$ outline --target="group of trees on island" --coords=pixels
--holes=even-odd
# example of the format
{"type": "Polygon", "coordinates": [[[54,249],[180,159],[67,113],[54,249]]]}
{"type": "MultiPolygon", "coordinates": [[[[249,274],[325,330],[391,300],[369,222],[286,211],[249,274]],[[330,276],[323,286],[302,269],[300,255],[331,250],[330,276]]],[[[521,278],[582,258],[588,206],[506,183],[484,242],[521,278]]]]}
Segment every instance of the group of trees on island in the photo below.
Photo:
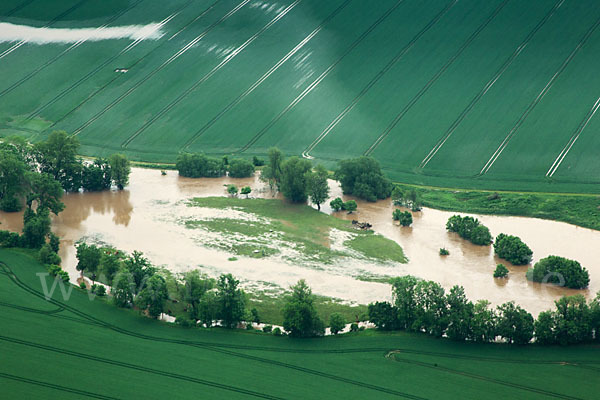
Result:
{"type": "Polygon", "coordinates": [[[489,301],[483,300],[473,303],[466,298],[464,290],[461,286],[453,286],[447,294],[438,283],[419,279],[410,275],[392,279],[393,302],[373,302],[369,306],[369,320],[382,330],[402,330],[425,333],[437,337],[446,336],[452,340],[480,342],[490,342],[500,338],[508,343],[523,344],[530,343],[534,337],[537,344],[571,344],[589,342],[593,340],[600,341],[600,294],[588,304],[583,296],[579,295],[563,298],[555,302],[557,310],[542,312],[536,321],[531,314],[513,302],[508,302],[491,309],[489,301]]]}
{"type": "Polygon", "coordinates": [[[446,226],[448,231],[457,233],[461,238],[468,240],[474,244],[479,245],[490,245],[492,242],[492,237],[488,228],[480,223],[478,219],[469,216],[463,217],[459,215],[454,215],[448,219],[446,226]]]}

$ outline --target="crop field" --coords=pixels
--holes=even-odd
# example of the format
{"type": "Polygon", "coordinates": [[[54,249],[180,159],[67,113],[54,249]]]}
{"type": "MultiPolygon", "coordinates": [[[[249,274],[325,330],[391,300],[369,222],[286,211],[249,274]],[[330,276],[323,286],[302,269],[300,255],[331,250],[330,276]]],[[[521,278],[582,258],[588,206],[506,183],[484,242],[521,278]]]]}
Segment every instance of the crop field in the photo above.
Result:
{"type": "MultiPolygon", "coordinates": [[[[183,328],[141,317],[136,312],[118,309],[103,300],[89,298],[86,292],[73,288],[67,300],[58,288],[46,301],[39,274],[44,269],[26,254],[1,249],[0,254],[0,317],[3,321],[0,333],[0,381],[5,398],[186,398],[199,395],[204,398],[354,398],[379,398],[437,399],[446,398],[592,399],[597,397],[600,374],[599,348],[588,346],[561,348],[518,347],[457,343],[402,333],[388,334],[370,331],[320,339],[297,340],[260,333],[183,328]]],[[[48,288],[52,287],[51,280],[44,280],[48,288]]]]}
{"type": "Polygon", "coordinates": [[[599,135],[600,77],[596,70],[600,59],[600,8],[595,0],[380,0],[374,3],[362,0],[171,0],[55,0],[50,6],[41,0],[5,0],[0,8],[0,136],[19,135],[39,141],[53,130],[64,130],[79,137],[84,155],[105,155],[119,151],[139,161],[172,163],[180,151],[243,156],[264,155],[269,147],[277,146],[289,155],[304,156],[331,167],[338,159],[369,154],[378,159],[391,179],[404,182],[447,187],[594,193],[600,193],[599,135]]]}

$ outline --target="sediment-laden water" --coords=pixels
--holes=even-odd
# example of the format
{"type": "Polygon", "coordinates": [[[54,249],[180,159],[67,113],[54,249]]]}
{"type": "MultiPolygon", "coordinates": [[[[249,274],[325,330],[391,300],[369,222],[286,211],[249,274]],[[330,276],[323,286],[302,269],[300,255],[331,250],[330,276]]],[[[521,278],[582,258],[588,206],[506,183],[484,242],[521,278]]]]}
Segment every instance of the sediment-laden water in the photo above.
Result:
{"type": "MultiPolygon", "coordinates": [[[[214,217],[214,210],[186,206],[186,200],[195,197],[226,196],[224,184],[234,183],[239,187],[250,185],[253,189],[252,196],[272,198],[271,192],[256,178],[181,179],[174,170],[162,177],[159,171],[134,168],[130,177],[131,185],[123,192],[77,193],[63,196],[66,208],[53,222],[53,229],[62,239],[60,255],[63,260],[63,268],[68,271],[73,279],[77,277],[74,243],[81,239],[106,243],[129,252],[140,250],[154,263],[178,272],[201,267],[209,274],[231,272],[243,281],[249,290],[277,287],[285,288],[303,277],[317,294],[338,298],[350,302],[366,303],[390,298],[390,286],[382,283],[361,281],[353,278],[358,275],[395,276],[410,274],[439,282],[447,289],[456,284],[464,286],[467,294],[473,300],[485,298],[496,304],[513,300],[533,313],[553,307],[553,301],[564,295],[579,293],[592,298],[600,288],[600,232],[563,223],[529,218],[476,215],[490,230],[493,235],[504,233],[520,236],[534,251],[534,262],[549,255],[558,255],[578,260],[590,273],[590,289],[580,291],[529,282],[525,277],[526,266],[513,266],[495,257],[491,246],[475,246],[444,229],[447,219],[456,213],[428,209],[415,213],[412,228],[401,228],[392,221],[391,215],[394,207],[389,199],[370,204],[359,200],[358,212],[351,215],[342,212],[333,214],[340,218],[371,222],[375,231],[399,243],[410,260],[408,264],[379,264],[347,259],[337,264],[319,267],[290,262],[277,257],[258,259],[239,257],[238,261],[229,261],[231,254],[203,246],[206,233],[201,230],[186,228],[182,220],[192,217],[214,217]],[[492,275],[496,265],[501,262],[509,267],[509,279],[494,279],[492,275]],[[439,256],[438,251],[443,246],[452,253],[446,257],[439,256]]],[[[22,226],[22,214],[0,214],[1,228],[18,231],[22,226]]],[[[332,197],[343,196],[336,182],[331,181],[332,197]]],[[[321,211],[332,213],[326,204],[321,211]]]]}

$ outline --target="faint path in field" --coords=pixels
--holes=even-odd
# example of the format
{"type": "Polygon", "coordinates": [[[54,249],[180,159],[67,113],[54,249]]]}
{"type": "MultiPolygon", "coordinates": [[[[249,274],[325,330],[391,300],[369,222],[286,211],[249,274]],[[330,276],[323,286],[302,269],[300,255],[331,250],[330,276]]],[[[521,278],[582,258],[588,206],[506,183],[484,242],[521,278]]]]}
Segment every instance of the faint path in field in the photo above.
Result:
{"type": "Polygon", "coordinates": [[[183,146],[183,150],[187,149],[223,116],[242,101],[256,89],[285,63],[296,54],[320,32],[327,23],[328,23],[353,0],[347,0],[336,9],[318,26],[289,52],[270,69],[250,87],[236,98],[209,121],[196,132],[192,136],[183,146]]]}
{"type": "MultiPolygon", "coordinates": [[[[464,110],[460,113],[458,117],[451,125],[441,138],[422,161],[419,167],[424,168],[437,153],[475,106],[487,93],[503,74],[508,69],[538,32],[563,4],[565,0],[559,0],[526,37],[523,41],[505,61],[493,77],[471,101],[464,110]]],[[[378,141],[369,153],[370,154],[382,141],[378,141]]]]}
{"type": "Polygon", "coordinates": [[[397,9],[404,0],[398,0],[398,2],[389,9],[381,16],[365,31],[352,43],[336,61],[332,64],[282,111],[262,129],[249,140],[251,141],[235,152],[240,153],[245,151],[250,147],[286,114],[300,102],[305,97],[321,83],[337,66],[345,57],[349,54],[374,30],[397,9]]]}
{"type": "Polygon", "coordinates": [[[73,132],[73,135],[77,135],[85,129],[120,102],[126,98],[138,88],[194,46],[201,40],[211,31],[220,24],[234,15],[247,4],[252,0],[243,0],[241,2],[218,20],[212,24],[201,33],[174,54],[168,59],[147,74],[133,86],[114,100],[108,105],[98,112],[73,132]]]}
{"type": "Polygon", "coordinates": [[[496,150],[481,170],[479,175],[483,175],[487,173],[505,149],[510,141],[516,134],[518,130],[533,110],[542,100],[551,89],[561,74],[575,57],[579,51],[587,41],[592,34],[600,25],[600,19],[598,19],[589,29],[570,54],[533,101],[529,105],[520,117],[496,150]]]}
{"type": "Polygon", "coordinates": [[[241,45],[230,53],[215,67],[183,92],[158,112],[156,113],[128,138],[122,143],[122,147],[126,148],[133,140],[166,114],[175,107],[202,84],[218,72],[232,60],[243,51],[266,31],[279,21],[298,5],[303,0],[296,0],[279,13],[268,23],[257,32],[249,38],[241,45]]]}

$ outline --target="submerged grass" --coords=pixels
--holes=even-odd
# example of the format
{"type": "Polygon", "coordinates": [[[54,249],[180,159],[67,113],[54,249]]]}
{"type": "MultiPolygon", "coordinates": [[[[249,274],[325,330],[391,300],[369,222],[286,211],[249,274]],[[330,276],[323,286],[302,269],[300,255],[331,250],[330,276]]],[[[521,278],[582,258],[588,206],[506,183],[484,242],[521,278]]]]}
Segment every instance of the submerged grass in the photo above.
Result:
{"type": "Polygon", "coordinates": [[[266,255],[274,254],[280,244],[300,252],[306,259],[323,263],[330,263],[340,257],[350,257],[357,253],[360,257],[380,262],[407,262],[401,247],[395,242],[370,231],[359,231],[353,228],[349,221],[342,220],[320,212],[306,205],[291,204],[280,200],[270,199],[247,199],[216,197],[192,199],[189,206],[223,209],[235,209],[252,215],[259,220],[249,220],[230,218],[220,218],[186,221],[186,226],[193,228],[197,227],[232,238],[237,242],[233,245],[216,242],[216,246],[227,247],[239,255],[249,255],[247,248],[251,250],[250,256],[256,254],[255,249],[267,248],[266,255]],[[353,238],[343,242],[351,252],[331,248],[331,236],[333,230],[353,233],[353,238]]]}

